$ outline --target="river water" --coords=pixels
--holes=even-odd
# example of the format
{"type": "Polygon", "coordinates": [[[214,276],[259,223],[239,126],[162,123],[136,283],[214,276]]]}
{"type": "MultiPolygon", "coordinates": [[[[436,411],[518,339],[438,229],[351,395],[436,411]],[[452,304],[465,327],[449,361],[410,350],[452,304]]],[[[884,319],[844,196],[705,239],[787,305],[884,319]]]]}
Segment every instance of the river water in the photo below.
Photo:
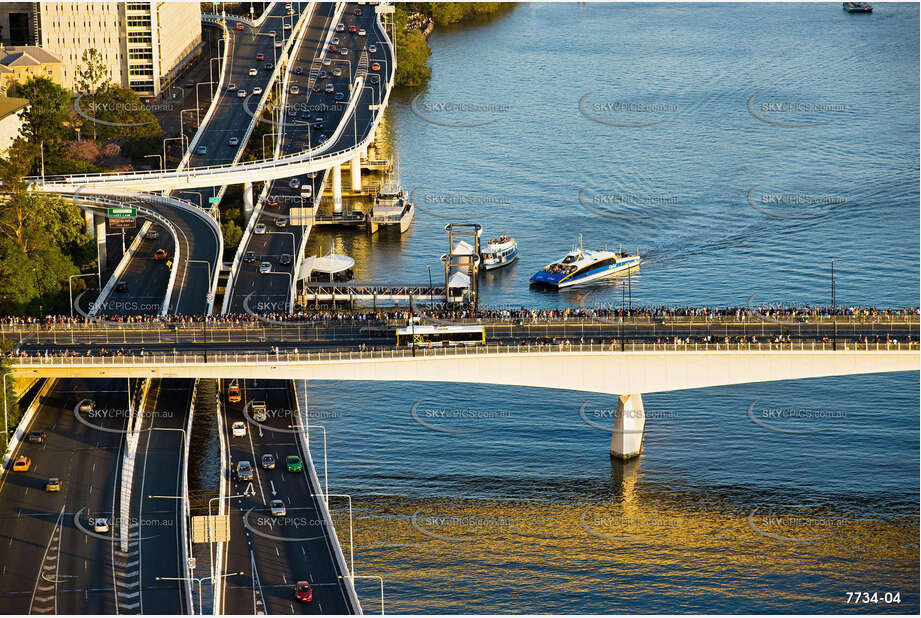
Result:
{"type": "MultiPolygon", "coordinates": [[[[520,243],[520,262],[481,281],[484,306],[619,306],[626,292],[622,280],[558,294],[529,290],[527,276],[583,239],[585,247],[640,250],[645,262],[629,284],[633,303],[715,305],[828,303],[830,261],[835,260],[838,304],[917,305],[919,296],[919,7],[884,3],[871,15],[849,15],[834,4],[520,5],[503,16],[432,34],[432,79],[424,90],[394,93],[382,140],[396,149],[401,183],[414,194],[417,210],[412,230],[399,239],[346,231],[315,233],[308,249],[323,253],[331,246],[356,258],[356,281],[403,283],[443,279],[439,258],[446,251],[445,222],[471,221],[483,224],[486,236],[513,233],[520,243]]],[[[644,454],[626,465],[609,461],[608,448],[615,397],[568,391],[454,384],[312,382],[311,421],[328,427],[331,491],[351,494],[354,502],[356,573],[384,577],[387,612],[845,612],[918,612],[919,374],[914,372],[734,386],[643,395],[648,420],[644,454]],[[848,592],[877,592],[877,603],[848,604],[848,592]]],[[[366,612],[379,609],[377,584],[358,580],[366,612]]],[[[347,510],[336,510],[339,534],[347,549],[347,510]]],[[[321,442],[314,439],[314,457],[321,463],[321,442]]]]}

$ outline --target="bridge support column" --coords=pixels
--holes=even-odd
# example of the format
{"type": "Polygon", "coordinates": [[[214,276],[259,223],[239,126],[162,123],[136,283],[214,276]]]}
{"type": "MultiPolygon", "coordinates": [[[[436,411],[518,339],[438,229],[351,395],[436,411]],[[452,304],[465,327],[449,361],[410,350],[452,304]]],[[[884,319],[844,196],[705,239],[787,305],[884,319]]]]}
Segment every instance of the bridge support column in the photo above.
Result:
{"type": "Polygon", "coordinates": [[[88,210],[84,210],[85,223],[86,229],[86,233],[91,237],[95,237],[94,215],[92,211],[88,210]]]}
{"type": "Polygon", "coordinates": [[[97,249],[97,254],[100,273],[108,268],[107,247],[106,222],[106,217],[95,215],[95,234],[97,249]]]}
{"type": "Polygon", "coordinates": [[[630,459],[639,456],[642,451],[643,441],[645,430],[645,414],[641,394],[631,394],[629,395],[621,395],[619,399],[610,446],[611,457],[623,460],[630,459]]]}
{"type": "Polygon", "coordinates": [[[360,153],[354,156],[350,162],[351,182],[351,191],[361,191],[361,168],[360,153]]]}
{"type": "Polygon", "coordinates": [[[254,208],[253,186],[251,182],[248,182],[243,184],[243,192],[244,212],[245,218],[247,221],[254,208]]]}
{"type": "Polygon", "coordinates": [[[336,213],[342,213],[342,190],[341,165],[337,164],[332,169],[333,212],[336,213]]]}

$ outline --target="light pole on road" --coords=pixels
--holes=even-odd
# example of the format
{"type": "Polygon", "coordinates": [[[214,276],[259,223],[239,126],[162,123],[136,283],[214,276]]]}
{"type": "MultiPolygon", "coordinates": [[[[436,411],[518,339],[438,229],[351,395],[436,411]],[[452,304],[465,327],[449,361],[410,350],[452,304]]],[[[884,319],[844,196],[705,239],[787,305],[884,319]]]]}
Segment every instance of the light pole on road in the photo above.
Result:
{"type": "MultiPolygon", "coordinates": [[[[155,577],[156,581],[192,581],[197,582],[199,591],[199,615],[202,615],[203,611],[202,582],[206,580],[214,580],[214,576],[209,576],[198,578],[191,577],[187,578],[181,577],[159,577],[155,577]]],[[[241,571],[241,572],[228,573],[218,576],[222,578],[240,575],[244,575],[245,573],[241,571]]]]}

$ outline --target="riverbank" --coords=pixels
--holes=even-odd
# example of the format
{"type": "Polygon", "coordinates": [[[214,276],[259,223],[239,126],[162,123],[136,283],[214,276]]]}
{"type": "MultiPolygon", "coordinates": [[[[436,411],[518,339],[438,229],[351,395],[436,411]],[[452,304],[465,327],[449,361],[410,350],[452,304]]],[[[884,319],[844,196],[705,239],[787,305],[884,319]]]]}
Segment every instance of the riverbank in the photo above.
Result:
{"type": "Polygon", "coordinates": [[[457,26],[468,24],[478,25],[491,18],[510,11],[515,7],[516,3],[501,2],[463,3],[417,3],[396,5],[395,17],[397,36],[396,44],[398,61],[395,81],[397,86],[411,87],[422,86],[430,77],[432,72],[427,62],[432,52],[426,40],[436,27],[457,26]]]}

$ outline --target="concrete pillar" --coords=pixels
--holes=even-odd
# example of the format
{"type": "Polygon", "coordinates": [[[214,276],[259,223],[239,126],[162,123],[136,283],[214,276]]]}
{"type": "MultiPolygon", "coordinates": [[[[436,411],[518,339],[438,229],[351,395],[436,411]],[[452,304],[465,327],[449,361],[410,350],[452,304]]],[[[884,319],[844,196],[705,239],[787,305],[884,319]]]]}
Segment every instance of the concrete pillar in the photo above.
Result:
{"type": "Polygon", "coordinates": [[[247,221],[254,208],[253,186],[251,182],[246,182],[243,186],[244,216],[247,221]]]}
{"type": "Polygon", "coordinates": [[[645,431],[645,414],[641,394],[620,395],[610,445],[610,452],[612,457],[624,460],[639,456],[642,451],[643,439],[645,431]]]}
{"type": "Polygon", "coordinates": [[[98,261],[100,273],[108,268],[106,226],[106,216],[95,215],[94,219],[98,261]]]}
{"type": "Polygon", "coordinates": [[[335,213],[342,213],[342,198],[341,165],[337,164],[332,169],[333,208],[335,213]]]}
{"type": "Polygon", "coordinates": [[[85,223],[86,227],[86,233],[91,237],[95,237],[94,214],[89,210],[84,210],[85,223]]]}
{"type": "Polygon", "coordinates": [[[358,152],[352,159],[350,163],[351,177],[351,191],[361,191],[361,169],[360,154],[358,152]]]}

